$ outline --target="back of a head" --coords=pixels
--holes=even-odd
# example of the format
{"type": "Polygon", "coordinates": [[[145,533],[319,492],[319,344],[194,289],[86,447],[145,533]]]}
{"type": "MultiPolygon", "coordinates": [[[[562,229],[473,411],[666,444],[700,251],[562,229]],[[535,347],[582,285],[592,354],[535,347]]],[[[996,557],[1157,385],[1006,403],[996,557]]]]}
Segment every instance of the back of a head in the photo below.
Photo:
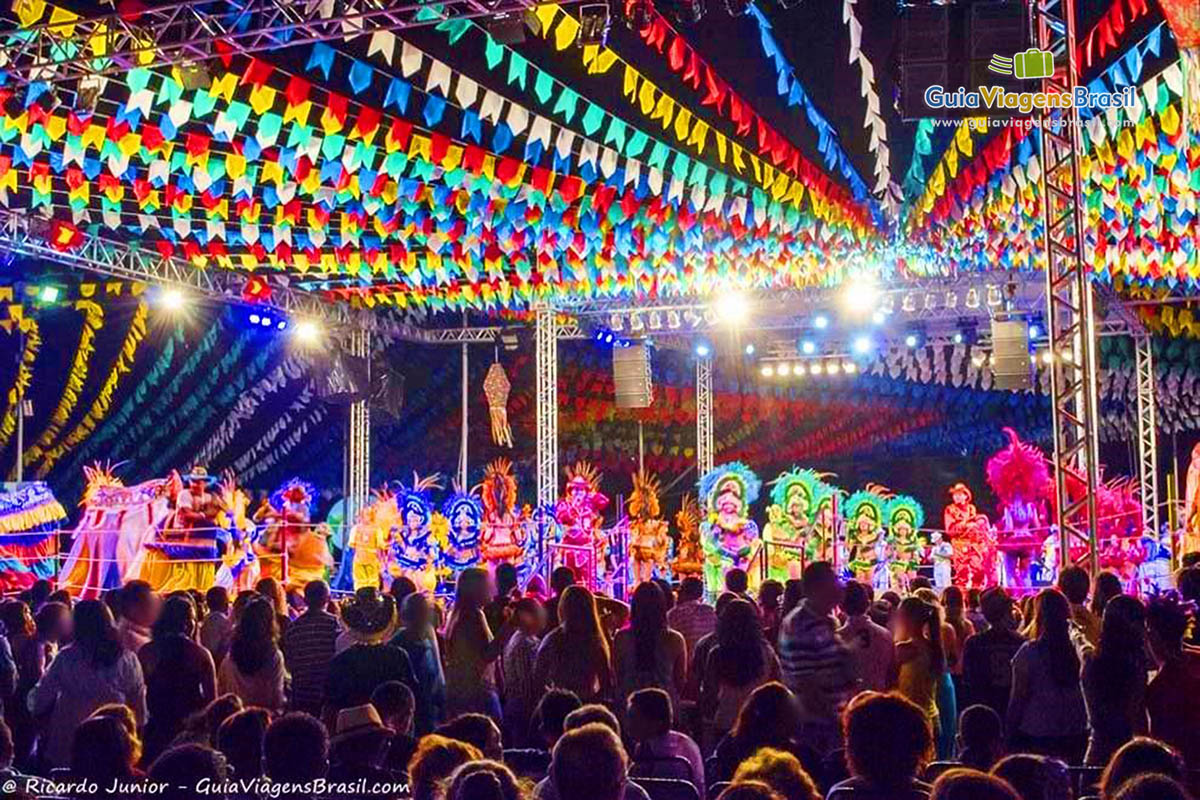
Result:
{"type": "Polygon", "coordinates": [[[327,583],[323,580],[312,580],[305,584],[304,589],[304,597],[306,606],[310,609],[325,610],[330,598],[330,589],[327,583]]]}
{"type": "Polygon", "coordinates": [[[756,780],[734,781],[720,793],[717,800],[791,800],[766,783],[756,780]]]}
{"type": "Polygon", "coordinates": [[[574,571],[570,568],[565,566],[559,566],[552,571],[550,579],[550,586],[552,591],[556,594],[561,594],[566,588],[575,584],[576,580],[574,571]]]}
{"type": "Polygon", "coordinates": [[[552,688],[545,693],[537,704],[534,715],[534,719],[537,723],[541,736],[549,743],[553,743],[562,734],[567,716],[574,711],[582,706],[581,700],[575,693],[565,689],[557,688],[552,688]]]}
{"type": "MultiPolygon", "coordinates": [[[[385,725],[391,725],[398,722],[406,725],[410,723],[415,710],[415,697],[411,689],[401,681],[386,681],[376,687],[372,693],[370,701],[379,713],[385,725]]],[[[408,732],[401,729],[401,733],[408,732]]]]}
{"type": "Polygon", "coordinates": [[[136,744],[122,721],[114,716],[93,716],[78,725],[72,737],[70,766],[73,777],[94,780],[102,784],[108,783],[110,778],[125,778],[131,776],[136,758],[136,744]]]}
{"type": "Polygon", "coordinates": [[[916,705],[897,693],[865,692],[854,698],[844,711],[843,724],[847,761],[852,773],[879,787],[901,786],[914,778],[931,757],[933,740],[929,721],[924,712],[916,705]]]}
{"type": "Polygon", "coordinates": [[[808,564],[803,570],[801,578],[805,597],[811,597],[814,592],[837,580],[837,574],[829,561],[815,561],[808,564]]]}
{"type": "Polygon", "coordinates": [[[410,781],[410,790],[415,800],[431,800],[440,796],[442,784],[456,769],[469,762],[483,760],[483,754],[479,749],[466,743],[435,734],[431,734],[421,738],[408,766],[410,781]]]}
{"type": "Polygon", "coordinates": [[[989,706],[977,704],[968,707],[961,713],[959,721],[959,734],[965,747],[976,748],[984,748],[996,746],[1002,741],[1004,733],[1002,720],[997,712],[989,706]]]}
{"type": "Polygon", "coordinates": [[[745,781],[759,781],[768,785],[787,800],[820,800],[820,795],[812,779],[805,770],[796,756],[788,752],[772,748],[760,748],[753,756],[742,761],[735,771],[732,780],[734,784],[745,781]]]}
{"type": "Polygon", "coordinates": [[[1060,761],[1045,756],[1029,754],[1015,754],[1003,758],[991,769],[991,774],[1003,779],[1013,786],[1023,800],[1073,800],[1072,779],[1067,765],[1060,761]]]}
{"type": "Polygon", "coordinates": [[[1060,573],[1057,582],[1057,587],[1073,605],[1079,605],[1086,602],[1090,589],[1090,578],[1086,570],[1077,566],[1072,566],[1063,569],[1060,573]]]}
{"type": "Polygon", "coordinates": [[[486,715],[477,713],[465,713],[457,716],[437,727],[435,733],[476,747],[488,757],[500,757],[500,733],[494,721],[486,715]]]}
{"type": "Polygon", "coordinates": [[[1196,602],[1200,600],[1200,566],[1194,565],[1185,565],[1176,575],[1176,587],[1185,600],[1196,602]]]}
{"type": "Polygon", "coordinates": [[[1152,775],[1141,775],[1128,781],[1114,797],[1113,800],[1192,800],[1192,796],[1178,781],[1163,775],[1152,775]]]}
{"type": "Polygon", "coordinates": [[[703,597],[704,591],[703,581],[699,578],[694,576],[690,576],[683,579],[678,590],[678,601],[680,602],[700,600],[703,597]]]}
{"type": "Polygon", "coordinates": [[[744,743],[748,742],[771,743],[792,735],[798,723],[797,706],[794,696],[786,686],[778,682],[768,682],[754,689],[741,707],[732,730],[732,735],[744,743]]]}
{"type": "Polygon", "coordinates": [[[265,774],[275,782],[304,782],[324,777],[328,769],[329,741],[325,727],[314,717],[304,712],[290,712],[272,721],[266,730],[263,746],[265,774]]]}
{"type": "Polygon", "coordinates": [[[747,574],[745,570],[738,568],[729,569],[725,574],[724,583],[726,590],[737,594],[742,594],[747,591],[749,582],[747,574]]]}
{"type": "Polygon", "coordinates": [[[483,760],[470,762],[459,767],[450,775],[445,793],[445,800],[522,800],[524,793],[514,774],[504,764],[491,760],[483,760]]]}
{"type": "Polygon", "coordinates": [[[628,702],[628,713],[627,718],[629,729],[628,734],[639,739],[656,737],[667,733],[671,727],[673,716],[672,702],[667,692],[658,688],[645,688],[637,691],[630,695],[628,702]]]}
{"type": "Polygon", "coordinates": [[[76,604],[72,613],[75,642],[87,652],[92,663],[99,666],[112,666],[120,656],[122,648],[117,637],[115,626],[111,612],[105,604],[98,600],[85,600],[76,604]]]}
{"type": "Polygon", "coordinates": [[[1023,800],[1013,787],[1002,779],[973,769],[957,768],[949,770],[938,777],[933,786],[930,800],[1023,800]]]}
{"type": "Polygon", "coordinates": [[[1184,762],[1178,751],[1165,743],[1146,737],[1136,737],[1123,745],[1113,754],[1100,780],[1101,796],[1107,800],[1112,800],[1125,783],[1138,776],[1148,774],[1160,774],[1178,780],[1183,778],[1185,774],[1184,762]]]}
{"type": "Polygon", "coordinates": [[[497,594],[502,595],[506,595],[511,592],[517,587],[519,582],[517,569],[515,565],[508,562],[504,562],[496,566],[494,576],[497,594]]]}
{"type": "Polygon", "coordinates": [[[228,772],[225,758],[222,754],[206,746],[198,744],[185,744],[172,747],[161,754],[148,769],[149,782],[171,786],[170,797],[185,800],[212,796],[212,788],[226,781],[228,772]]]}
{"type": "Polygon", "coordinates": [[[235,768],[238,777],[253,777],[262,774],[263,751],[265,736],[270,723],[270,713],[264,709],[255,707],[238,711],[224,720],[217,729],[216,738],[216,747],[235,768]]]}
{"type": "Polygon", "coordinates": [[[209,588],[205,594],[205,605],[210,613],[227,613],[229,608],[229,595],[227,589],[222,586],[214,586],[209,588]]]}
{"type": "Polygon", "coordinates": [[[604,705],[595,703],[584,705],[568,714],[564,720],[563,731],[575,730],[591,724],[601,724],[613,731],[616,735],[621,736],[621,726],[616,716],[604,705]]]}
{"type": "Polygon", "coordinates": [[[156,639],[161,639],[168,636],[191,636],[194,630],[196,617],[195,608],[190,598],[182,596],[171,596],[166,599],[152,628],[152,636],[156,639]]]}
{"type": "Polygon", "coordinates": [[[623,794],[628,764],[626,753],[617,734],[603,724],[592,723],[565,733],[554,746],[550,775],[559,798],[587,798],[591,800],[619,800],[623,794]]]}
{"type": "Polygon", "coordinates": [[[863,583],[854,580],[846,582],[841,607],[848,616],[858,616],[866,613],[870,605],[870,597],[866,587],[863,583]]]}

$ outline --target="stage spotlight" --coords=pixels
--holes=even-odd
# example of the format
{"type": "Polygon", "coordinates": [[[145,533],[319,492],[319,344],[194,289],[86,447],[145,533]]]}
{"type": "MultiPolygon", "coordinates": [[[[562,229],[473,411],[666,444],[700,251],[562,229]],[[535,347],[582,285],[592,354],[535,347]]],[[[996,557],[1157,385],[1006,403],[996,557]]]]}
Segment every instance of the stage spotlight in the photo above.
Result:
{"type": "Polygon", "coordinates": [[[1041,335],[1041,331],[1038,325],[1034,324],[1031,324],[1028,329],[1028,333],[1031,340],[1036,339],[1041,335]]]}
{"type": "Polygon", "coordinates": [[[833,375],[840,373],[840,367],[839,363],[835,362],[831,362],[826,365],[826,370],[828,374],[833,375]]]}
{"type": "Polygon", "coordinates": [[[750,343],[745,346],[744,351],[747,356],[753,356],[756,350],[754,343],[750,343]]]}
{"type": "Polygon", "coordinates": [[[853,374],[857,372],[857,365],[852,361],[845,361],[842,365],[843,371],[848,374],[853,374]]]}
{"type": "Polygon", "coordinates": [[[286,320],[280,320],[276,325],[277,330],[281,331],[286,329],[288,324],[286,320]]]}
{"type": "Polygon", "coordinates": [[[711,348],[709,344],[705,342],[700,342],[695,345],[695,354],[700,358],[708,358],[711,354],[711,348]]]}
{"type": "Polygon", "coordinates": [[[169,288],[161,291],[159,298],[159,305],[165,310],[174,312],[183,308],[186,302],[186,299],[182,292],[177,289],[169,288]]]}
{"type": "Polygon", "coordinates": [[[61,294],[61,290],[56,286],[49,285],[41,287],[39,291],[38,296],[39,300],[44,303],[52,303],[57,302],[61,294]]]}
{"type": "Polygon", "coordinates": [[[813,320],[813,327],[821,331],[829,327],[829,318],[823,314],[818,314],[813,320]]]}
{"type": "Polygon", "coordinates": [[[1041,361],[1045,364],[1049,364],[1053,363],[1054,357],[1050,350],[1047,350],[1042,353],[1041,361]]]}
{"type": "Polygon", "coordinates": [[[656,310],[649,312],[647,322],[649,329],[653,331],[659,331],[662,327],[662,320],[661,313],[656,310]]]}
{"type": "Polygon", "coordinates": [[[803,364],[799,364],[794,367],[793,371],[796,376],[801,377],[807,374],[808,370],[803,364]]]}
{"type": "Polygon", "coordinates": [[[905,345],[910,348],[916,348],[918,344],[918,337],[914,334],[909,333],[905,338],[905,345]]]}
{"type": "Polygon", "coordinates": [[[785,377],[791,374],[792,370],[791,365],[785,362],[778,365],[777,370],[777,374],[782,377],[785,377]]]}
{"type": "Polygon", "coordinates": [[[886,321],[887,315],[881,310],[876,310],[872,316],[872,320],[875,325],[883,325],[886,321]]]}
{"type": "Polygon", "coordinates": [[[260,316],[254,312],[249,315],[249,322],[256,325],[260,323],[260,316]]]}
{"type": "Polygon", "coordinates": [[[606,332],[603,338],[603,343],[611,345],[614,341],[614,335],[610,332],[606,332]]]}
{"type": "Polygon", "coordinates": [[[1069,363],[1074,363],[1073,354],[1073,350],[1069,349],[1063,349],[1060,354],[1063,360],[1069,363]]]}
{"type": "Polygon", "coordinates": [[[854,352],[861,355],[863,354],[867,354],[873,349],[873,343],[870,337],[862,335],[855,338],[852,345],[854,352]]]}
{"type": "Polygon", "coordinates": [[[319,343],[322,337],[322,330],[319,324],[310,320],[300,320],[293,328],[293,334],[298,342],[307,346],[311,346],[319,343]]]}
{"type": "Polygon", "coordinates": [[[874,280],[867,276],[858,276],[847,283],[842,294],[842,302],[845,309],[852,314],[864,314],[872,310],[877,306],[879,299],[879,290],[874,280]]]}
{"type": "Polygon", "coordinates": [[[813,363],[809,368],[809,372],[814,375],[818,375],[822,374],[823,370],[821,363],[813,363]]]}
{"type": "Polygon", "coordinates": [[[721,321],[728,325],[739,326],[745,322],[749,315],[749,303],[746,297],[739,292],[729,292],[715,300],[714,309],[721,321]]]}
{"type": "Polygon", "coordinates": [[[816,354],[815,353],[817,349],[815,342],[811,340],[804,340],[801,345],[801,350],[803,354],[808,355],[816,354]]]}
{"type": "Polygon", "coordinates": [[[263,317],[260,324],[264,327],[270,327],[273,321],[272,319],[267,317],[263,317]]]}
{"type": "Polygon", "coordinates": [[[622,5],[625,24],[632,30],[639,31],[649,27],[654,20],[653,7],[651,0],[618,0],[622,5]]]}
{"type": "Polygon", "coordinates": [[[580,46],[596,45],[601,47],[605,46],[610,26],[610,15],[608,5],[603,3],[585,5],[580,8],[580,29],[577,41],[580,46]]]}
{"type": "Polygon", "coordinates": [[[964,334],[961,332],[956,332],[953,336],[953,342],[956,344],[962,344],[964,341],[964,334]]]}
{"type": "Polygon", "coordinates": [[[774,376],[775,372],[774,368],[769,365],[763,365],[760,370],[760,374],[764,377],[770,378],[774,376]]]}

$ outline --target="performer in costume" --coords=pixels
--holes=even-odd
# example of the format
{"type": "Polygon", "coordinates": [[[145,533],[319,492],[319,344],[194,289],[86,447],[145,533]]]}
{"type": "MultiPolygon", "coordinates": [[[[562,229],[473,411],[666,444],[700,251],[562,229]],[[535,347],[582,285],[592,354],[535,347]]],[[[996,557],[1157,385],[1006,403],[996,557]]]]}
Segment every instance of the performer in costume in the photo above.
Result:
{"type": "Polygon", "coordinates": [[[1013,428],[1003,428],[1010,444],[987,461],[986,471],[988,483],[999,500],[1002,518],[997,527],[997,548],[1003,555],[1003,584],[1012,591],[1031,589],[1030,573],[1033,558],[1043,552],[1044,542],[1050,532],[1047,512],[1054,490],[1047,462],[1042,451],[1030,444],[1021,441],[1013,428]]]}
{"type": "Polygon", "coordinates": [[[388,589],[394,579],[403,575],[413,580],[419,590],[433,593],[437,587],[437,548],[432,526],[433,512],[430,491],[441,487],[435,475],[422,479],[414,473],[413,488],[401,488],[397,500],[401,515],[401,526],[394,532],[388,552],[387,570],[384,577],[388,589]]]}
{"type": "Polygon", "coordinates": [[[933,565],[933,584],[939,591],[950,586],[952,582],[954,549],[952,545],[946,540],[942,532],[934,530],[930,535],[930,555],[933,565]]]}
{"type": "Polygon", "coordinates": [[[1181,546],[1181,554],[1200,550],[1200,442],[1193,447],[1186,478],[1184,511],[1182,515],[1183,529],[1183,534],[1181,546]]]}
{"type": "Polygon", "coordinates": [[[716,467],[700,479],[699,490],[701,501],[704,505],[705,518],[700,527],[700,537],[705,556],[705,583],[709,592],[715,593],[721,591],[724,573],[730,569],[739,568],[747,571],[753,585],[757,583],[761,545],[758,526],[749,517],[751,504],[758,498],[761,482],[757,475],[741,462],[731,462],[716,467]]]}
{"type": "Polygon", "coordinates": [[[943,518],[947,541],[953,552],[954,583],[964,589],[985,588],[995,584],[996,562],[995,537],[988,518],[979,512],[973,502],[973,495],[969,487],[960,482],[950,488],[949,493],[952,503],[944,509],[943,518]]]}
{"type": "Polygon", "coordinates": [[[920,533],[920,529],[924,522],[924,510],[914,497],[906,495],[896,495],[889,499],[886,508],[887,530],[894,556],[891,568],[893,575],[893,588],[906,593],[910,584],[924,560],[926,548],[920,533]]]}
{"type": "Polygon", "coordinates": [[[385,559],[394,531],[399,529],[401,522],[399,508],[395,495],[387,489],[374,491],[373,500],[359,511],[356,522],[350,531],[349,550],[352,554],[352,576],[355,591],[367,587],[377,588],[381,586],[385,559]]]}
{"type": "Polygon", "coordinates": [[[859,580],[868,583],[879,592],[890,588],[890,573],[891,551],[887,535],[883,528],[885,506],[887,501],[871,486],[864,490],[856,491],[848,497],[845,503],[845,516],[847,520],[847,542],[850,572],[859,580]]]}
{"type": "Polygon", "coordinates": [[[222,509],[221,499],[213,489],[214,480],[203,466],[196,466],[183,480],[187,486],[176,495],[174,516],[160,534],[147,545],[147,552],[141,570],[141,577],[157,590],[164,593],[180,590],[195,589],[205,591],[214,584],[218,560],[221,554],[218,517],[222,509]]]}
{"type": "Polygon", "coordinates": [[[260,566],[255,546],[259,538],[259,529],[248,513],[249,497],[245,492],[238,488],[232,474],[225,475],[218,487],[222,508],[217,517],[217,523],[223,546],[221,561],[215,576],[215,584],[223,587],[231,593],[253,588],[260,577],[260,566]]]}
{"type": "MultiPolygon", "coordinates": [[[[843,491],[822,481],[823,490],[819,495],[816,506],[815,520],[808,544],[808,557],[809,561],[822,560],[833,561],[835,554],[833,545],[837,531],[838,523],[835,504],[842,496],[843,491]]],[[[839,559],[836,564],[840,568],[844,568],[846,563],[845,559],[839,559]]]]}
{"type": "Polygon", "coordinates": [[[767,508],[768,522],[763,531],[762,537],[767,553],[769,578],[782,581],[800,577],[806,562],[814,558],[819,545],[814,534],[814,520],[822,496],[828,489],[817,473],[809,469],[793,469],[782,474],[774,481],[770,497],[772,504],[767,508]]]}
{"type": "Polygon", "coordinates": [[[639,471],[633,475],[633,490],[629,498],[628,511],[632,519],[629,525],[630,533],[629,545],[635,585],[650,580],[658,573],[660,577],[664,574],[671,541],[667,521],[662,519],[658,496],[660,485],[657,477],[639,471]]]}
{"type": "Polygon", "coordinates": [[[565,496],[558,501],[555,510],[555,519],[562,527],[561,543],[575,547],[592,547],[594,555],[590,556],[576,551],[566,551],[561,554],[560,563],[574,569],[577,578],[594,591],[607,551],[607,543],[601,530],[603,523],[602,510],[608,506],[608,498],[599,491],[600,474],[591,464],[580,462],[568,469],[565,496]]]}
{"type": "Polygon", "coordinates": [[[441,552],[439,564],[443,572],[443,577],[456,576],[465,569],[479,565],[480,559],[481,533],[480,529],[484,511],[482,501],[472,492],[465,491],[455,480],[453,484],[454,493],[442,504],[441,515],[447,522],[446,543],[441,552]]]}
{"type": "MultiPolygon", "coordinates": [[[[287,567],[286,584],[290,587],[301,587],[313,580],[324,580],[333,561],[327,545],[328,530],[311,524],[311,511],[316,495],[315,487],[299,478],[292,478],[273,493],[259,515],[267,526],[264,545],[260,549],[260,556],[277,555],[287,552],[287,567]]],[[[282,578],[282,559],[264,558],[263,575],[282,578]]]]}
{"type": "Polygon", "coordinates": [[[525,520],[516,510],[517,498],[517,484],[512,472],[511,462],[503,457],[488,463],[480,489],[483,511],[480,547],[481,557],[486,566],[493,572],[496,566],[505,562],[520,566],[525,554],[525,520]]]}
{"type": "Polygon", "coordinates": [[[690,495],[686,495],[675,518],[679,537],[675,549],[675,555],[670,565],[673,577],[677,580],[690,576],[703,577],[704,554],[701,546],[699,528],[701,521],[701,512],[695,498],[690,495]]]}

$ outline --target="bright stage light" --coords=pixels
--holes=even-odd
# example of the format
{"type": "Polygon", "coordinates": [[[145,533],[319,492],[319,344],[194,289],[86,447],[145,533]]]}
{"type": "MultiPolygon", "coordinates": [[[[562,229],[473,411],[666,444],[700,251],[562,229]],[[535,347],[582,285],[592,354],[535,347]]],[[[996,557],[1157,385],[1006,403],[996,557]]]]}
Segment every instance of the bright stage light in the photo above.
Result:
{"type": "Polygon", "coordinates": [[[820,314],[813,318],[813,327],[819,330],[823,330],[827,328],[829,324],[829,320],[827,316],[823,314],[820,314]]]}
{"type": "Polygon", "coordinates": [[[48,285],[41,288],[38,296],[41,302],[48,303],[55,303],[59,298],[61,293],[59,287],[48,285]]]}
{"type": "Polygon", "coordinates": [[[813,363],[809,368],[809,372],[814,375],[818,375],[822,374],[823,370],[821,363],[813,363]]]}
{"type": "Polygon", "coordinates": [[[785,377],[791,374],[792,370],[791,365],[785,362],[778,365],[776,372],[780,377],[785,377]]]}
{"type": "Polygon", "coordinates": [[[310,346],[318,344],[322,337],[322,330],[319,324],[310,320],[301,320],[293,326],[293,334],[297,341],[303,345],[310,346]]]}
{"type": "Polygon", "coordinates": [[[755,345],[752,343],[750,343],[745,346],[744,351],[747,356],[752,356],[756,351],[755,345]]]}
{"type": "Polygon", "coordinates": [[[1030,339],[1037,339],[1040,335],[1040,328],[1036,325],[1029,325],[1028,332],[1030,339]]]}
{"type": "Polygon", "coordinates": [[[161,292],[159,302],[161,307],[166,310],[174,312],[182,309],[186,303],[186,299],[183,293],[176,289],[166,289],[161,292]]]}
{"type": "Polygon", "coordinates": [[[1045,364],[1051,364],[1054,359],[1052,352],[1047,350],[1042,353],[1042,362],[1045,364]]]}
{"type": "Polygon", "coordinates": [[[956,332],[953,337],[954,344],[959,344],[963,343],[964,339],[964,335],[960,332],[956,332]]]}
{"type": "Polygon", "coordinates": [[[813,355],[816,351],[816,343],[810,340],[806,340],[802,343],[801,348],[802,352],[807,355],[813,355]]]}
{"type": "Polygon", "coordinates": [[[707,358],[711,353],[711,347],[706,343],[702,342],[695,345],[695,354],[701,358],[707,358]]]}
{"type": "Polygon", "coordinates": [[[826,369],[827,373],[832,375],[840,373],[840,365],[836,362],[831,362],[826,365],[826,369]]]}
{"type": "Polygon", "coordinates": [[[911,348],[915,348],[918,343],[918,337],[914,334],[908,334],[905,339],[905,343],[907,347],[911,348]]]}
{"type": "Polygon", "coordinates": [[[872,278],[865,276],[859,276],[848,282],[842,293],[842,302],[844,307],[848,312],[856,314],[864,314],[875,309],[878,303],[880,293],[878,287],[872,278]]]}
{"type": "Polygon", "coordinates": [[[260,324],[264,327],[270,327],[272,322],[271,318],[266,316],[262,316],[260,320],[260,324]]]}
{"type": "Polygon", "coordinates": [[[760,370],[760,374],[764,377],[770,378],[774,376],[775,372],[774,368],[769,365],[764,365],[760,370]]]}
{"type": "Polygon", "coordinates": [[[257,313],[253,313],[249,315],[249,320],[251,324],[260,324],[260,317],[257,313]]]}
{"type": "Polygon", "coordinates": [[[852,347],[855,353],[862,354],[866,354],[870,352],[873,346],[872,340],[867,336],[863,335],[854,339],[852,347]]]}
{"type": "Polygon", "coordinates": [[[727,325],[740,326],[748,319],[750,308],[748,299],[742,294],[738,292],[729,292],[717,298],[713,307],[720,320],[727,325]]]}
{"type": "Polygon", "coordinates": [[[802,376],[806,375],[808,371],[803,364],[799,364],[794,367],[793,371],[796,376],[802,376]]]}
{"type": "Polygon", "coordinates": [[[876,310],[872,316],[872,320],[875,325],[883,325],[886,321],[887,316],[882,310],[876,310]]]}
{"type": "Polygon", "coordinates": [[[857,372],[857,365],[852,361],[845,361],[842,366],[843,371],[848,374],[853,374],[857,372]]]}

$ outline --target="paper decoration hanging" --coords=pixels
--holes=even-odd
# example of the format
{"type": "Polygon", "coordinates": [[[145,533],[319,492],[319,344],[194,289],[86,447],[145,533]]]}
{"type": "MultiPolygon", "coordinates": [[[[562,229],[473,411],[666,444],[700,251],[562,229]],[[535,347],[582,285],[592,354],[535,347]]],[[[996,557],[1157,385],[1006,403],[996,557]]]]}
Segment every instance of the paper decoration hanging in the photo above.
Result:
{"type": "Polygon", "coordinates": [[[503,368],[498,361],[492,364],[488,371],[483,384],[485,394],[488,404],[491,423],[492,437],[495,444],[511,448],[513,445],[511,428],[508,420],[507,403],[511,388],[511,384],[503,368]]]}

